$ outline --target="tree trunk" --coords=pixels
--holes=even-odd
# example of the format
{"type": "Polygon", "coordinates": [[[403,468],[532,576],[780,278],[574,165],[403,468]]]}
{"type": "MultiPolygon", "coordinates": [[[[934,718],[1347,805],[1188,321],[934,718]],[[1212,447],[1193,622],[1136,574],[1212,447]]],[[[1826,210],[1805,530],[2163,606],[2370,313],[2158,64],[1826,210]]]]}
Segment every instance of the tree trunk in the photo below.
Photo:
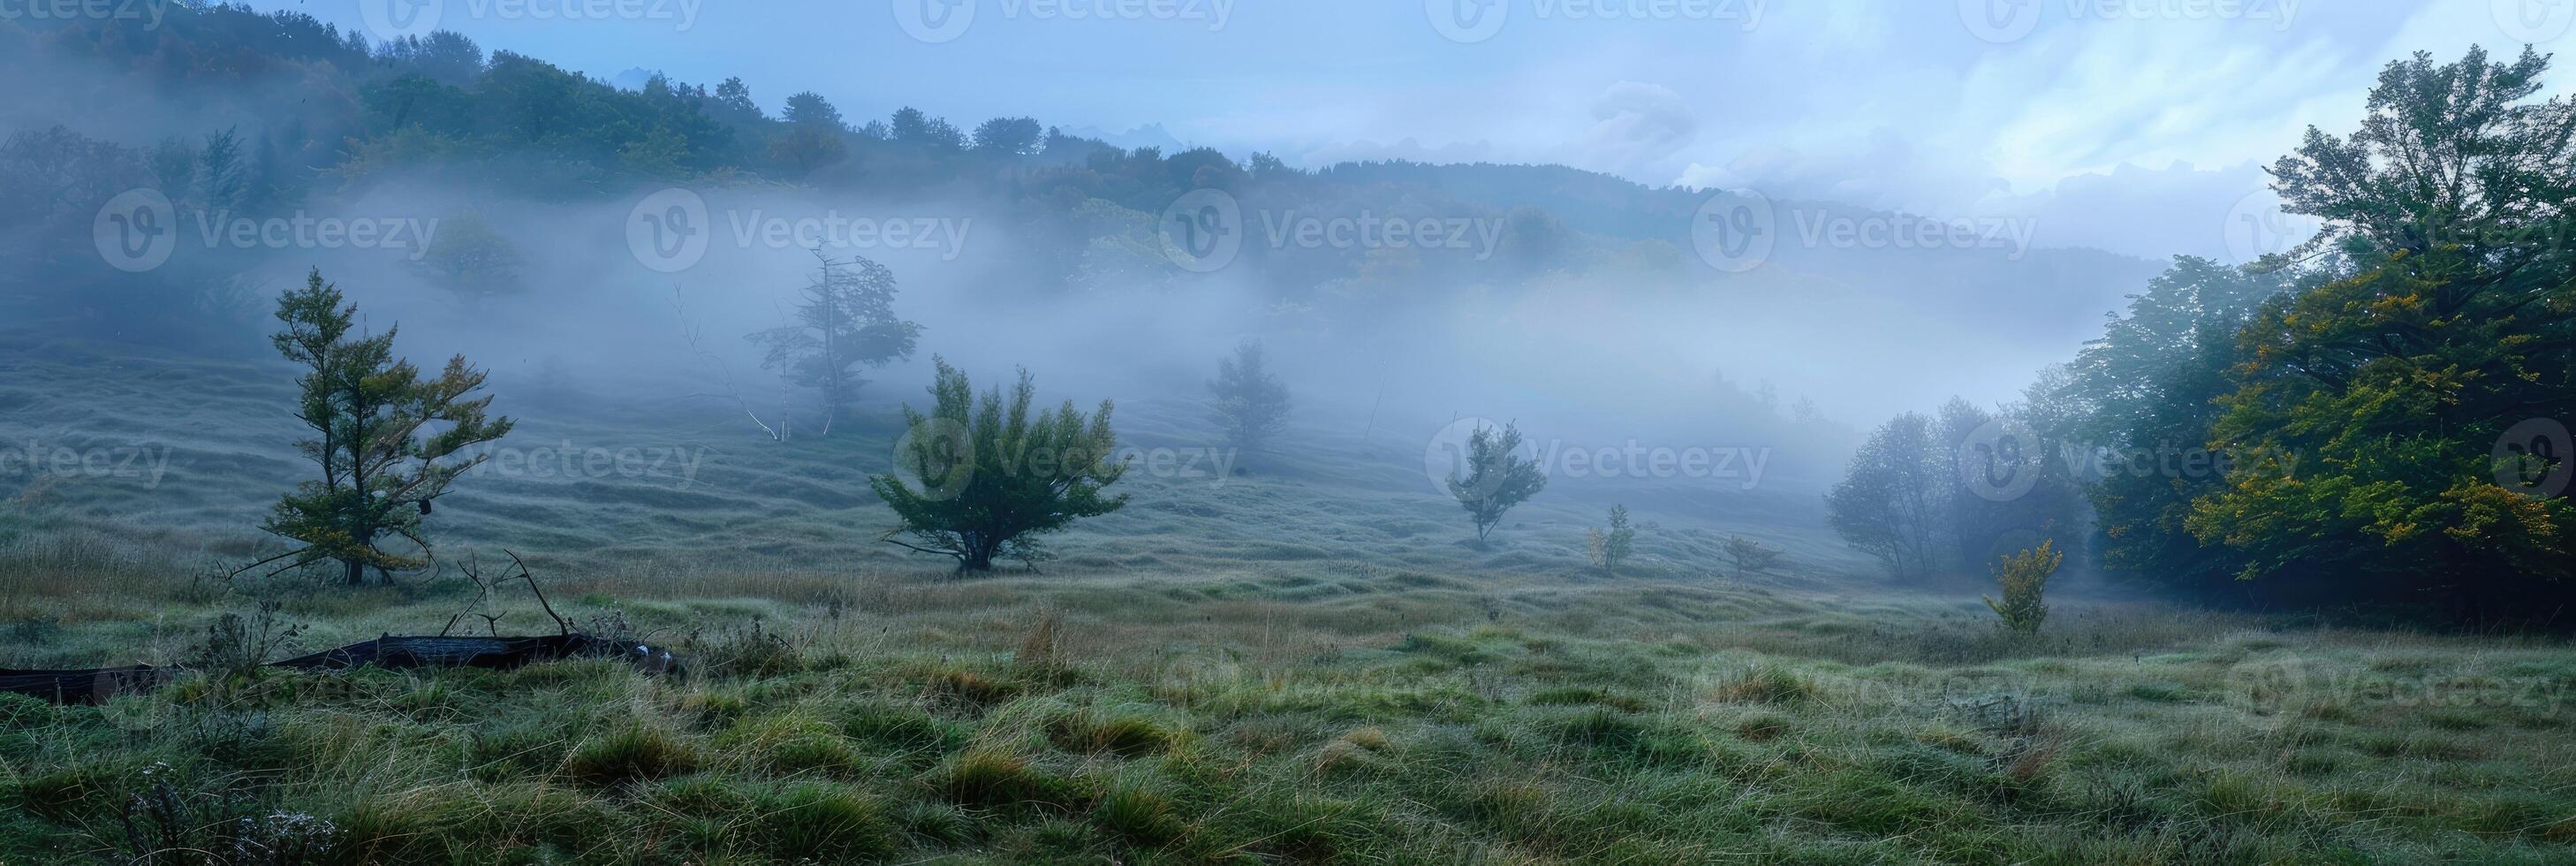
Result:
{"type": "Polygon", "coordinates": [[[365,571],[365,564],[357,560],[342,560],[345,571],[345,585],[353,587],[359,586],[363,583],[365,571]]]}

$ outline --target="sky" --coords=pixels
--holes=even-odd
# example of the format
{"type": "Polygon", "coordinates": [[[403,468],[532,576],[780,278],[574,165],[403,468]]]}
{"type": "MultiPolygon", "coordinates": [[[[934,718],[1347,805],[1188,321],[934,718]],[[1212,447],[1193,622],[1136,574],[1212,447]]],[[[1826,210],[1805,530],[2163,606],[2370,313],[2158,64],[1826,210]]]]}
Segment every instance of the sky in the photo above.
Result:
{"type": "Polygon", "coordinates": [[[1771,197],[1832,201],[1940,217],[2026,220],[2037,246],[2090,246],[2155,259],[2181,252],[2239,261],[2282,243],[2272,224],[2262,166],[2294,147],[2307,125],[2348,132],[2379,67],[2421,49],[2449,61],[2475,43],[2499,54],[2575,47],[2576,0],[1908,0],[1897,2],[1718,0],[319,0],[252,4],[294,9],[380,37],[443,28],[607,80],[640,68],[707,85],[738,75],[773,113],[793,91],[816,90],[854,118],[882,117],[908,104],[968,127],[990,116],[1024,116],[1125,144],[1213,146],[1238,157],[1264,150],[1302,167],[1371,158],[1564,164],[1660,185],[1756,189],[1771,197]]]}

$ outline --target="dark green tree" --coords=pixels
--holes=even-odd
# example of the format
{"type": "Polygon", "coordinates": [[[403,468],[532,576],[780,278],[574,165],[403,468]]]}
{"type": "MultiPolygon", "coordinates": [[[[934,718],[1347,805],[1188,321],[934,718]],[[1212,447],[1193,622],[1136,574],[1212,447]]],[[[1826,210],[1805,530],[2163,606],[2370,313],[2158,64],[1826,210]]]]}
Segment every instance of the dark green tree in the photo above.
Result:
{"type": "Polygon", "coordinates": [[[977,151],[995,155],[1032,155],[1039,152],[1042,142],[1043,130],[1034,118],[1020,117],[1016,118],[996,118],[979,125],[973,133],[972,147],[977,151]]]}
{"type": "Polygon", "coordinates": [[[1510,509],[1542,491],[1548,479],[1538,463],[1517,453],[1524,439],[1513,423],[1498,430],[1480,426],[1471,432],[1468,442],[1464,475],[1454,470],[1446,482],[1447,488],[1471,517],[1480,544],[1487,542],[1491,531],[1510,509]]]}
{"type": "Polygon", "coordinates": [[[1033,564],[1048,558],[1037,537],[1065,529],[1076,520],[1115,512],[1127,502],[1127,495],[1105,496],[1103,490],[1122,476],[1127,464],[1113,459],[1118,445],[1110,425],[1113,405],[1106,400],[1088,417],[1067,400],[1060,408],[1030,415],[1035,386],[1024,368],[1007,400],[997,387],[976,401],[967,375],[935,357],[934,408],[928,416],[905,406],[907,433],[896,445],[896,472],[871,476],[871,489],[896,512],[901,524],[886,533],[883,540],[910,550],[953,557],[959,572],[988,571],[997,557],[1033,564]]]}
{"type": "Polygon", "coordinates": [[[346,584],[359,585],[370,568],[389,579],[391,572],[425,566],[432,550],[420,524],[454,479],[489,456],[463,454],[465,448],[503,438],[513,427],[512,419],[486,415],[492,397],[472,398],[487,376],[457,355],[436,378],[425,378],[416,366],[392,356],[397,327],[374,337],[355,333],[356,308],[316,270],[310,273],[305,288],[282,295],[276,315],[285,328],[272,336],[273,345],[289,360],[303,366],[296,417],[316,434],[297,446],[321,471],[321,478],[304,482],[284,497],[262,528],[304,546],[280,558],[297,567],[331,560],[341,565],[346,584]],[[397,537],[417,548],[416,555],[383,551],[382,542],[397,537]]]}
{"type": "Polygon", "coordinates": [[[1934,575],[1940,554],[1938,544],[1945,532],[1943,518],[1951,486],[1928,417],[1908,412],[1876,429],[1852,460],[1845,476],[1826,496],[1830,525],[1849,545],[1879,560],[1893,577],[1915,581],[1934,575]]]}
{"type": "Polygon", "coordinates": [[[1219,359],[1217,376],[1208,386],[1214,398],[1213,410],[1230,446],[1243,451],[1258,451],[1269,438],[1281,431],[1290,405],[1287,389],[1266,368],[1263,345],[1257,340],[1247,340],[1239,345],[1231,357],[1219,359]]]}
{"type": "Polygon", "coordinates": [[[877,367],[913,356],[921,326],[899,318],[891,306],[899,288],[889,268],[864,257],[842,262],[815,251],[817,270],[802,291],[804,300],[795,310],[793,324],[748,335],[747,339],[767,348],[762,368],[781,373],[790,383],[817,391],[824,406],[823,435],[829,435],[837,417],[867,382],[856,374],[860,367],[877,367]]]}
{"type": "Polygon", "coordinates": [[[2305,248],[2328,255],[2329,282],[2266,302],[2243,333],[2239,382],[2213,427],[2216,442],[2256,458],[2236,461],[2223,489],[2199,499],[2186,525],[2204,542],[2223,544],[2243,556],[2242,579],[2332,587],[2318,601],[2442,599],[2456,618],[2483,620],[2530,610],[2541,597],[2567,598],[2576,569],[2576,502],[2553,490],[2534,497],[2501,484],[2492,452],[2506,433],[2528,419],[2564,419],[2576,402],[2576,219],[2576,103],[2564,97],[2536,101],[2547,59],[2527,49],[2515,62],[2492,62],[2476,48],[2456,63],[2436,65],[2426,53],[2388,65],[2370,94],[2361,128],[2346,139],[2311,129],[2300,149],[2270,169],[2288,210],[2322,218],[2327,228],[2305,248]]]}

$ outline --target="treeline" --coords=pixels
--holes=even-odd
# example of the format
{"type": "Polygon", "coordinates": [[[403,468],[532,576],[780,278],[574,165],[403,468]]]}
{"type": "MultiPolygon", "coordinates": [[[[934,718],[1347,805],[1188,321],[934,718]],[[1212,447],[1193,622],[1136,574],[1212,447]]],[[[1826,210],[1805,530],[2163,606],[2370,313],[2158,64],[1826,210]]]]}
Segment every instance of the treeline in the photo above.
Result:
{"type": "MultiPolygon", "coordinates": [[[[1220,189],[1240,200],[1247,234],[1269,234],[1287,219],[1441,220],[1471,229],[1432,245],[1248,243],[1220,278],[1261,292],[1287,329],[1365,339],[1409,335],[1394,314],[1462,298],[1506,299],[1532,285],[1569,279],[1674,290],[1737,277],[1703,266],[1692,251],[1688,227],[1705,194],[1557,167],[1362,162],[1305,172],[1261,152],[1236,159],[1211,149],[1123,149],[1018,116],[955,122],[909,107],[866,118],[813,93],[759,94],[738,79],[693,84],[655,77],[632,91],[446,31],[382,44],[295,12],[180,3],[154,26],[130,19],[0,19],[0,69],[32,96],[0,107],[0,127],[17,131],[0,151],[0,228],[11,229],[4,254],[55,289],[35,313],[133,322],[182,305],[157,300],[109,311],[110,298],[207,297],[255,319],[260,305],[222,296],[221,284],[245,268],[191,263],[143,276],[104,272],[85,258],[90,221],[105,198],[138,185],[164,189],[177,207],[261,217],[355,199],[377,184],[413,179],[472,197],[609,202],[674,183],[707,186],[790,184],[882,202],[963,210],[1010,231],[1014,249],[980,291],[1052,294],[1154,291],[1205,284],[1212,277],[1176,266],[1160,225],[1164,210],[1192,189],[1220,189]]],[[[1773,254],[1782,267],[1822,277],[1818,291],[1860,291],[1901,268],[1912,291],[1871,303],[1917,305],[1928,315],[1950,315],[1974,292],[2014,292],[2003,307],[2047,311],[2103,292],[2135,262],[2095,251],[2042,249],[2009,264],[1993,251],[1952,250],[1856,255],[1784,243],[1773,254]]],[[[447,281],[507,285],[509,275],[467,264],[440,272],[447,281]]],[[[481,243],[469,259],[509,262],[514,251],[481,243]]],[[[482,226],[475,214],[438,213],[449,227],[482,226]]]]}
{"type": "Polygon", "coordinates": [[[2092,562],[2109,576],[2208,602],[2311,609],[2401,608],[2461,622],[2564,621],[2576,593],[2576,502],[2568,499],[2568,424],[2576,410],[2576,255],[2570,255],[2576,183],[2576,106],[2564,97],[2538,101],[2547,59],[2528,50],[2509,62],[2475,51],[2446,65],[2422,53],[2383,70],[2360,129],[2341,137],[2311,128],[2299,148],[2269,168],[2288,212],[2320,218],[2325,230],[2292,251],[2240,268],[2180,257],[2068,365],[2050,371],[1991,426],[1956,404],[1936,421],[1908,414],[1879,429],[1830,500],[1838,529],[1901,575],[1983,571],[2018,541],[1976,550],[2002,512],[2004,530],[2085,543],[2092,562]]]}

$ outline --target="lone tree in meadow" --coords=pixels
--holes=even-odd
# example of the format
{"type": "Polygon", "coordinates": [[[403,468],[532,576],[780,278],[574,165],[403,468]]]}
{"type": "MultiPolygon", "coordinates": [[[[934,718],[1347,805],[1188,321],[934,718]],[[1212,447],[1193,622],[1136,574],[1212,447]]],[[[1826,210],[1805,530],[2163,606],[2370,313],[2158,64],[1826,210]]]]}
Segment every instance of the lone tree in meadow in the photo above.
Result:
{"type": "Polygon", "coordinates": [[[489,457],[463,454],[464,449],[501,438],[513,429],[512,419],[486,415],[491,397],[469,398],[483,386],[487,375],[456,355],[436,378],[424,378],[420,369],[392,354],[397,327],[375,336],[355,335],[356,308],[314,269],[305,287],[282,295],[276,316],[286,326],[271,339],[284,357],[305,367],[296,417],[317,435],[297,443],[299,450],[320,467],[321,479],[304,481],[278,504],[262,528],[305,546],[266,562],[288,561],[291,568],[332,560],[342,567],[347,585],[361,584],[370,567],[382,575],[426,565],[431,551],[420,524],[454,478],[489,457]],[[414,555],[391,554],[379,546],[388,538],[401,538],[418,549],[414,555]]]}
{"type": "Polygon", "coordinates": [[[766,347],[762,368],[780,373],[792,384],[818,392],[825,412],[821,433],[828,436],[836,418],[867,382],[856,374],[859,367],[877,367],[912,356],[921,326],[898,318],[891,307],[898,288],[890,269],[864,257],[842,262],[815,251],[818,268],[802,291],[805,300],[795,309],[793,324],[748,335],[746,339],[766,347]]]}
{"type": "Polygon", "coordinates": [[[1217,378],[1208,383],[1214,398],[1214,416],[1224,430],[1230,446],[1241,451],[1259,451],[1264,442],[1282,429],[1290,404],[1287,388],[1266,370],[1263,345],[1257,340],[1247,340],[1239,345],[1231,357],[1219,359],[1217,378]]]}
{"type": "Polygon", "coordinates": [[[1752,573],[1760,573],[1773,566],[1782,555],[1782,551],[1766,546],[1757,541],[1739,535],[1729,537],[1723,548],[1724,555],[1733,563],[1736,578],[1740,580],[1752,573]]]}
{"type": "Polygon", "coordinates": [[[1074,520],[1112,513],[1127,503],[1126,495],[1104,496],[1103,489],[1121,478],[1127,464],[1113,459],[1117,446],[1110,422],[1114,405],[1106,400],[1088,417],[1067,400],[1060,408],[1030,415],[1035,386],[1024,368],[1007,402],[998,387],[975,400],[967,375],[935,357],[934,410],[927,417],[905,406],[907,433],[896,443],[896,472],[870,477],[871,488],[898,514],[902,524],[886,533],[884,541],[915,551],[954,557],[959,572],[988,571],[998,556],[1033,564],[1048,558],[1035,537],[1067,528],[1074,520]]]}
{"type": "Polygon", "coordinates": [[[2003,595],[2001,601],[1989,595],[1984,597],[1985,603],[1998,614],[2005,629],[2021,634],[2033,634],[2039,630],[2049,611],[2043,599],[2047,582],[2063,562],[2063,554],[2056,551],[2052,541],[2044,540],[2036,547],[2004,557],[1995,570],[2003,595]]]}
{"type": "Polygon", "coordinates": [[[1507,424],[1499,431],[1480,426],[1469,435],[1464,475],[1454,470],[1446,482],[1448,489],[1469,514],[1476,528],[1478,543],[1483,544],[1507,511],[1543,490],[1547,480],[1544,472],[1535,461],[1521,457],[1516,452],[1524,440],[1514,424],[1507,424]]]}
{"type": "Polygon", "coordinates": [[[1631,524],[1628,512],[1624,505],[1614,505],[1608,513],[1608,531],[1598,527],[1587,529],[1587,552],[1594,566],[1608,572],[1615,571],[1631,554],[1636,531],[1631,524]]]}

